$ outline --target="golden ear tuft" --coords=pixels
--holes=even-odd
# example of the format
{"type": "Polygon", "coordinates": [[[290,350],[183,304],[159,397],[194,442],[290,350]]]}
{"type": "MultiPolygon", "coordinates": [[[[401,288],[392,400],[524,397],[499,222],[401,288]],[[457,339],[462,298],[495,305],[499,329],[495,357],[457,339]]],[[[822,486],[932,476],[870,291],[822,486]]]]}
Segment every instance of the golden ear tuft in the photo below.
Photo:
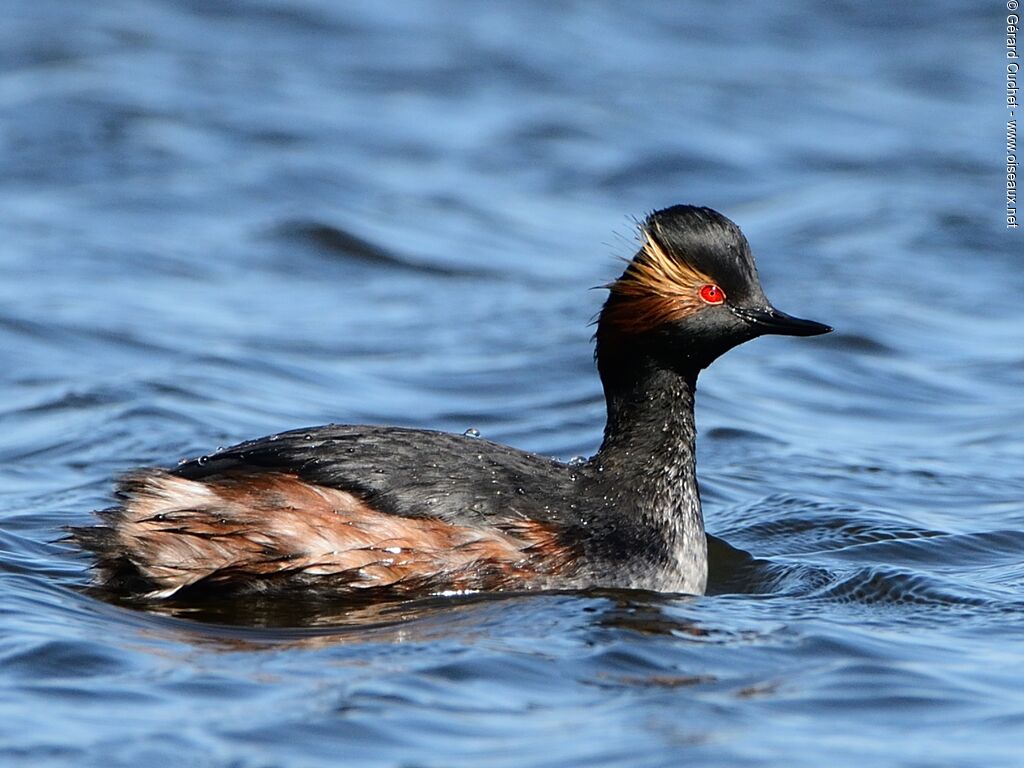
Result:
{"type": "Polygon", "coordinates": [[[700,287],[716,282],[684,261],[671,257],[659,242],[655,234],[645,227],[640,230],[642,248],[621,277],[609,286],[611,293],[621,299],[607,304],[604,318],[622,332],[635,333],[653,329],[661,325],[692,315],[706,305],[700,298],[700,287]]]}

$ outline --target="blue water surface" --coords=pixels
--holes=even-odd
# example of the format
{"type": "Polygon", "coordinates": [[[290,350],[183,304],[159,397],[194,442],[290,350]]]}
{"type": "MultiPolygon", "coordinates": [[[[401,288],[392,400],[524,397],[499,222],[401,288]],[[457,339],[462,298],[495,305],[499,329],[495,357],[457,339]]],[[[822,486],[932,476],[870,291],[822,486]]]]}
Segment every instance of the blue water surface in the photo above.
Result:
{"type": "Polygon", "coordinates": [[[3,5],[0,48],[0,763],[13,766],[857,766],[1016,766],[1024,762],[1024,353],[1022,239],[1004,228],[1004,11],[1001,3],[713,2],[344,2],[287,0],[14,0],[3,5]],[[58,542],[62,528],[111,503],[112,477],[133,466],[166,464],[253,436],[327,421],[385,423],[465,431],[565,459],[596,450],[604,413],[587,327],[623,257],[632,255],[634,218],[677,201],[715,206],[742,225],[753,245],[768,294],[783,309],[835,325],[835,334],[816,340],[762,339],[734,351],[701,377],[700,474],[709,531],[758,559],[740,574],[721,568],[708,597],[621,592],[486,596],[357,607],[239,602],[142,612],[88,594],[88,559],[58,542]]]}

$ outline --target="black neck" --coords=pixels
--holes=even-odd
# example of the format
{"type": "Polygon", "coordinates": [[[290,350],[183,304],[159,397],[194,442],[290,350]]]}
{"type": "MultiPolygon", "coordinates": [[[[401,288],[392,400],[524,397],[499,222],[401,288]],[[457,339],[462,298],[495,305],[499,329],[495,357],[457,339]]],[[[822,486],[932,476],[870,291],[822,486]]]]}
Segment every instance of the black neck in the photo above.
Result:
{"type": "Polygon", "coordinates": [[[639,351],[627,359],[616,359],[613,366],[600,365],[607,406],[607,421],[602,445],[596,458],[613,458],[616,462],[629,465],[644,477],[662,472],[671,465],[677,473],[693,476],[695,437],[694,407],[697,371],[679,371],[661,364],[639,351]]]}
{"type": "Polygon", "coordinates": [[[645,357],[640,350],[632,350],[630,359],[598,359],[607,400],[608,418],[603,443],[591,461],[607,499],[615,499],[614,506],[624,514],[613,527],[609,542],[623,541],[623,569],[629,569],[627,551],[644,553],[640,569],[626,577],[634,586],[644,587],[651,572],[645,563],[652,560],[661,566],[651,584],[671,583],[676,590],[703,593],[706,577],[706,544],[695,467],[695,446],[694,397],[698,372],[684,371],[658,364],[655,358],[645,357]]]}

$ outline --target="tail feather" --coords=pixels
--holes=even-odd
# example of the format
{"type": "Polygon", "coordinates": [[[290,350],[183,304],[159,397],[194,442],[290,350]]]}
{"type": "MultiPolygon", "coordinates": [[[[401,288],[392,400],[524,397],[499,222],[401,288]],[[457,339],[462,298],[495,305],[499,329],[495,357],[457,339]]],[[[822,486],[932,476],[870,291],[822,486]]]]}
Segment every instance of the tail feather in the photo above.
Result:
{"type": "Polygon", "coordinates": [[[111,513],[120,510],[102,510],[94,513],[107,524],[87,526],[68,526],[64,528],[66,535],[63,540],[92,555],[94,559],[92,567],[95,583],[106,591],[118,594],[140,594],[150,592],[153,587],[134,563],[118,539],[115,518],[111,513]]]}
{"type": "MultiPolygon", "coordinates": [[[[282,511],[268,508],[268,501],[282,501],[265,495],[267,482],[254,484],[253,478],[224,478],[212,483],[183,479],[163,469],[142,469],[120,478],[115,495],[120,505],[98,512],[103,525],[69,528],[70,540],[95,555],[94,571],[98,582],[113,590],[135,593],[148,598],[167,598],[194,584],[220,581],[222,587],[252,580],[254,576],[281,568],[282,563],[291,560],[302,542],[291,542],[293,551],[285,552],[290,547],[265,531],[273,528],[282,511]]],[[[345,493],[342,501],[351,503],[355,498],[345,493]]],[[[294,516],[298,510],[293,507],[285,510],[294,516]]]]}

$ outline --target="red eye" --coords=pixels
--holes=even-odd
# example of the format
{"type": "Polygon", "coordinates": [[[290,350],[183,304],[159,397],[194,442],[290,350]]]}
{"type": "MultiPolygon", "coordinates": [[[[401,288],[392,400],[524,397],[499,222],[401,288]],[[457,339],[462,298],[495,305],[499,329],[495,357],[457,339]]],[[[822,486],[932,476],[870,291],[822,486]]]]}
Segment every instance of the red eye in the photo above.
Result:
{"type": "Polygon", "coordinates": [[[708,304],[716,305],[725,302],[725,295],[721,288],[713,284],[704,284],[699,290],[699,295],[702,300],[708,304]]]}

